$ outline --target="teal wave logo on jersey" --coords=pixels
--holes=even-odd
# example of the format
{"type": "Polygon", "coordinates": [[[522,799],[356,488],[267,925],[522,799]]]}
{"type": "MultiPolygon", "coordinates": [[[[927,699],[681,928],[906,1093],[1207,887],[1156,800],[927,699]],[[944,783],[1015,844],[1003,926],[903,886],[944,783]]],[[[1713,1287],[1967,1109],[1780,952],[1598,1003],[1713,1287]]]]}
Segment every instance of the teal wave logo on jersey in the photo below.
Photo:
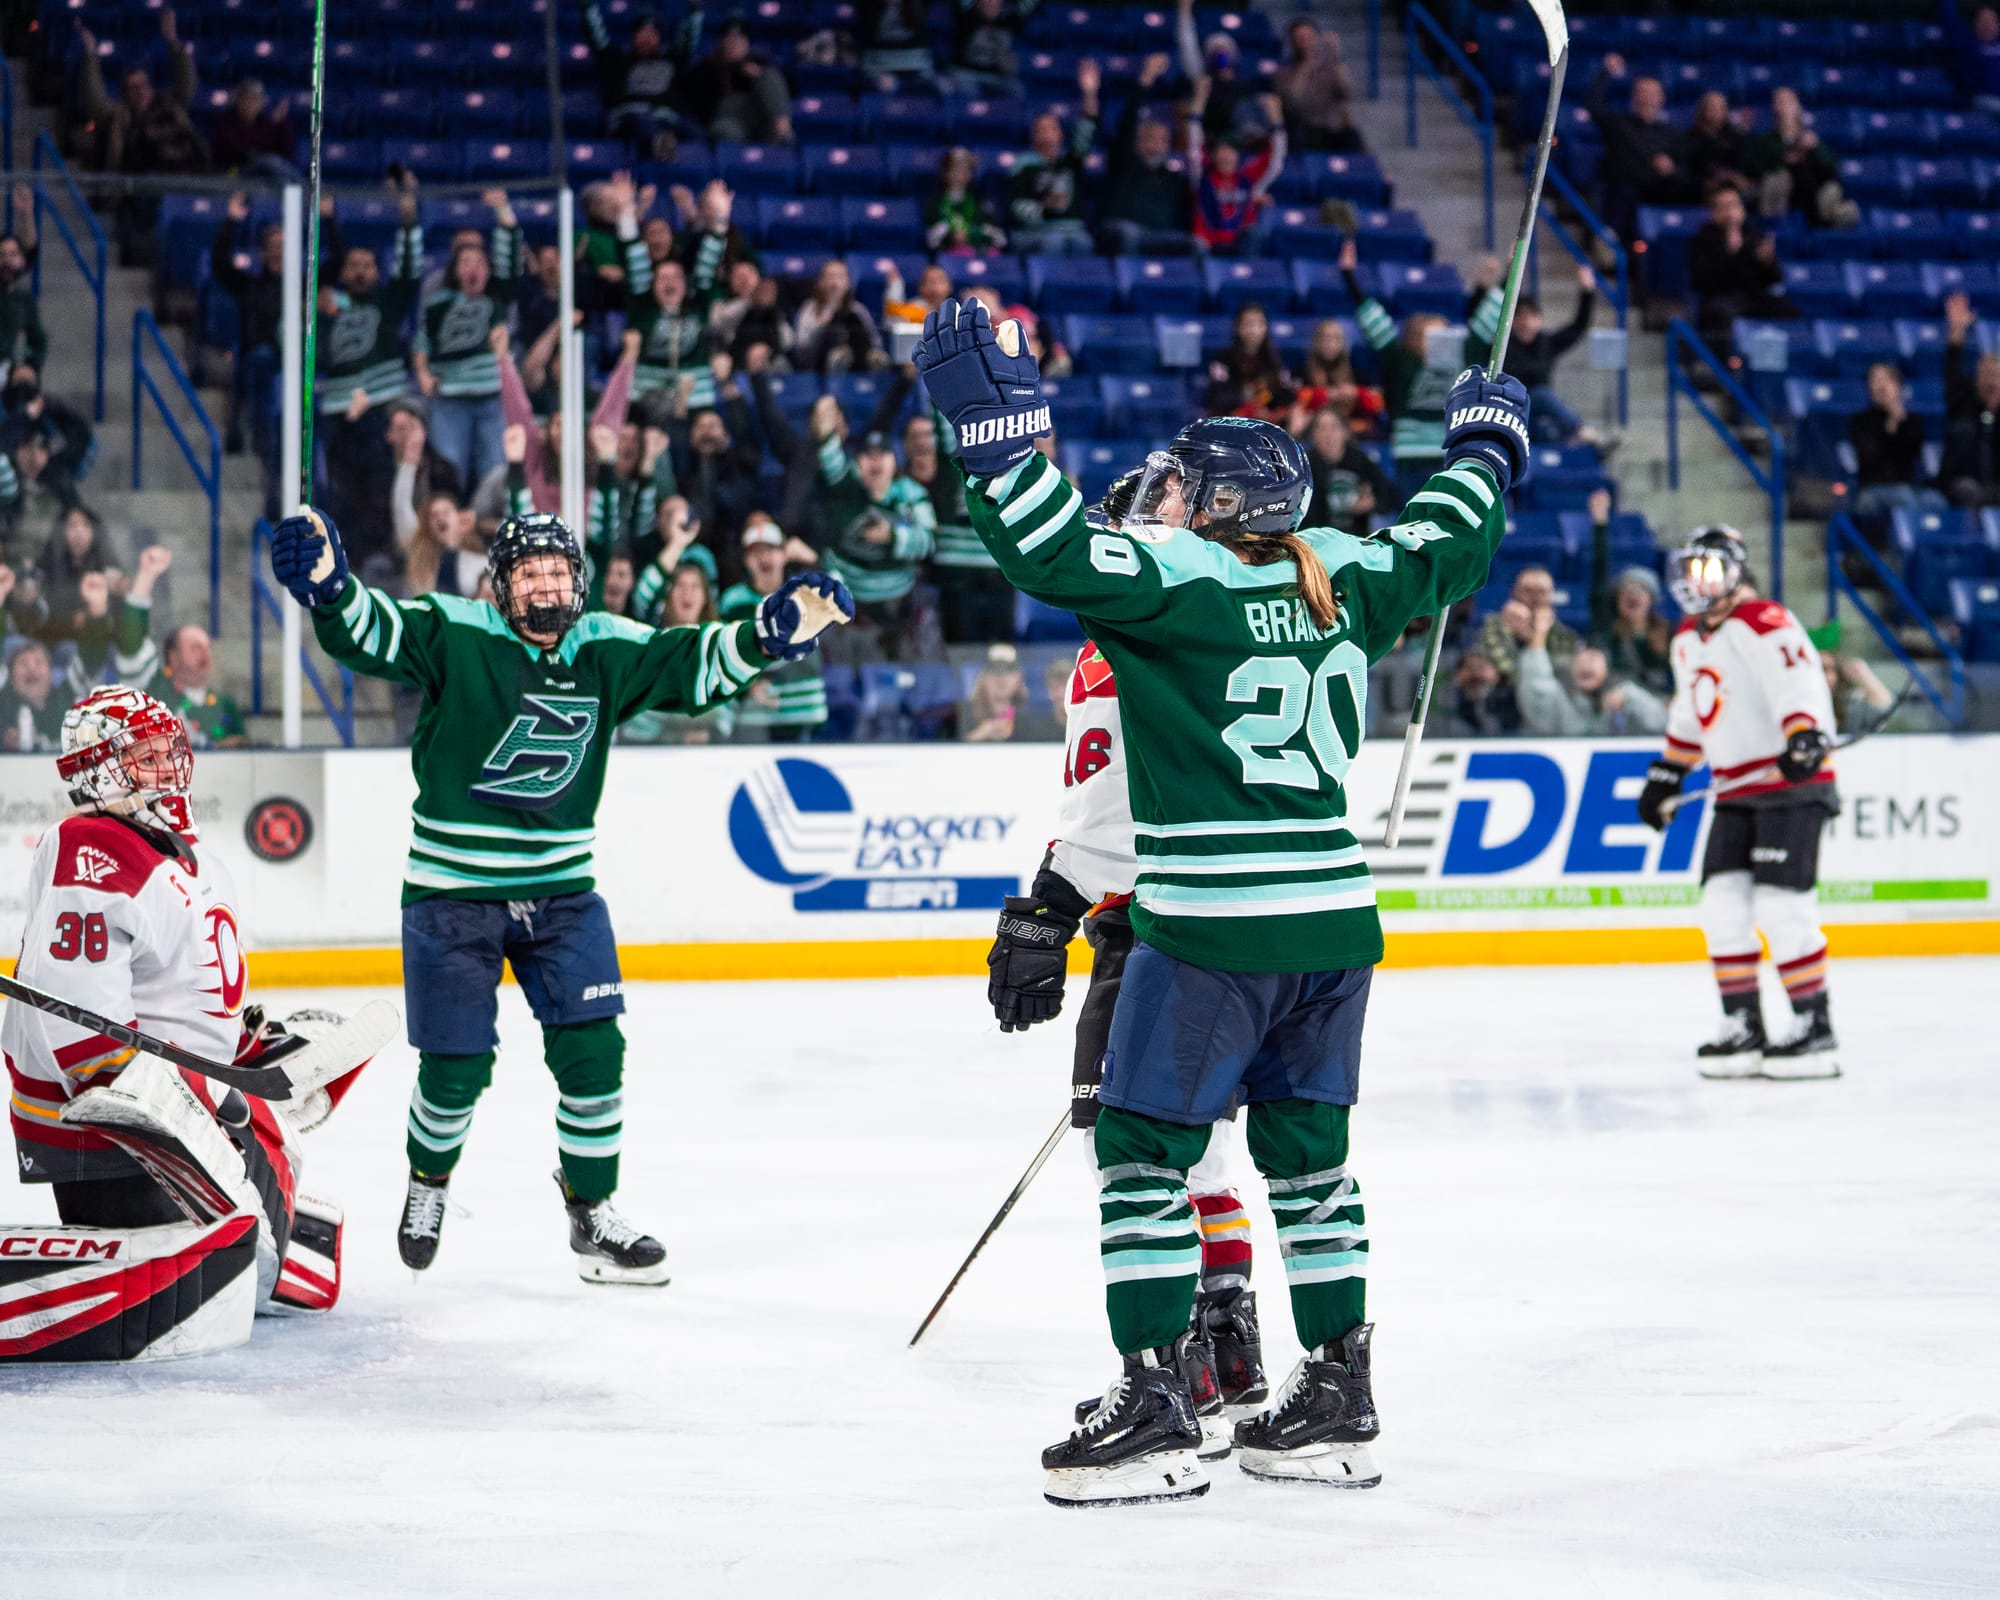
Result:
{"type": "Polygon", "coordinates": [[[600,703],[593,696],[523,695],[522,703],[531,710],[519,714],[482,764],[482,782],[471,787],[472,795],[496,804],[523,809],[541,809],[554,805],[584,765],[600,720],[600,703]]]}

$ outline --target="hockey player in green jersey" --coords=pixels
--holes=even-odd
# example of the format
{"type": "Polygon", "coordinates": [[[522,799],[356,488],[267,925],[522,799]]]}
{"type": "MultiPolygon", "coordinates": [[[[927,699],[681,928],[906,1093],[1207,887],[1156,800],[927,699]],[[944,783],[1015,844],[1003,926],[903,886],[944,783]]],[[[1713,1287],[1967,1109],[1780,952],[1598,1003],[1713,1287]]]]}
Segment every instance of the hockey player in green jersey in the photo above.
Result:
{"type": "Polygon", "coordinates": [[[1031,443],[1050,426],[1035,364],[1013,323],[994,330],[983,307],[947,301],[928,317],[915,360],[958,441],[973,526],[1012,583],[1035,598],[1076,613],[1117,675],[1139,866],[1131,917],[1136,936],[1104,1053],[1096,1143],[1107,1311],[1123,1368],[1088,1421],[1043,1455],[1049,1500],[1063,1506],[1194,1497],[1207,1489],[1181,1353],[1199,1280],[1202,1245],[1186,1182],[1219,1116],[1247,1101],[1248,1147],[1269,1188],[1303,1357],[1265,1412],[1236,1424],[1239,1463],[1254,1476],[1352,1486],[1379,1482],[1367,1449],[1377,1433],[1364,1296],[1368,1246],[1359,1190],[1347,1169],[1349,1112],[1357,1097],[1362,1020],[1382,936],[1368,864],[1347,828],[1344,780],[1363,736],[1368,665],[1393,650],[1408,623],[1476,592],[1504,529],[1504,493],[1527,465],[1526,396],[1517,381],[1464,373],[1449,393],[1442,467],[1407,504],[1406,519],[1377,540],[1304,525],[1311,485],[1305,454],[1283,429],[1253,419],[1213,418],[1193,424],[1148,465],[1121,530],[1090,527],[1080,494],[1031,443]]]}
{"type": "Polygon", "coordinates": [[[399,602],[351,577],[338,533],[323,513],[305,512],[282,521],[272,538],[277,578],[311,613],[321,647],[350,668],[413,686],[423,695],[411,747],[419,789],[403,892],[403,953],[409,1035],[421,1058],[408,1121],[409,1184],[398,1238],[402,1259],[415,1270],[428,1268],[438,1247],[447,1184],[495,1061],[498,983],[509,962],[544,1032],[545,1058],[560,1090],[555,1129],[573,1253],[586,1282],[666,1283],[666,1250],[613,1209],[622,1126],[622,983],[607,908],[594,889],[593,834],[613,728],[648,708],[700,713],[735,697],[771,665],[810,655],[821,628],[852,617],[853,604],[840,582],[814,571],[787,579],[742,622],[658,630],[602,611],[585,614],[584,560],[576,536],[554,515],[508,518],[488,546],[493,602],[436,594],[399,602]]]}

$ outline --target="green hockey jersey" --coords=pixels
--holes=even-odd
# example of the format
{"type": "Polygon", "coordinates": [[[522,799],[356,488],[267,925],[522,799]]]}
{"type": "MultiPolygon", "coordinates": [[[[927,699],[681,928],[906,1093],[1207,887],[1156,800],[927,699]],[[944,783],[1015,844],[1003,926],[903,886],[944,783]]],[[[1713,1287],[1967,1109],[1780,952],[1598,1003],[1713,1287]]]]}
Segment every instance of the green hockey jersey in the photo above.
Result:
{"type": "Polygon", "coordinates": [[[1372,539],[1320,527],[1301,534],[1329,571],[1340,607],[1336,625],[1322,633],[1297,595],[1295,562],[1252,567],[1223,547],[1188,531],[1111,532],[1086,525],[1082,495],[1051,462],[1037,454],[999,479],[971,479],[971,522],[1011,583],[1041,601],[1076,613],[1114,671],[1127,743],[1139,869],[1132,916],[1138,935],[1170,956],[1205,967],[1234,971],[1324,971],[1374,964],[1384,951],[1372,877],[1346,817],[1344,780],[1366,729],[1367,667],[1393,650],[1408,622],[1479,590],[1505,526],[1503,500],[1486,468],[1465,463],[1433,476],[1405,508],[1404,522],[1372,539]]]}
{"type": "Polygon", "coordinates": [[[702,712],[735,697],[772,663],[760,652],[751,622],[660,630],[603,612],[584,614],[554,650],[541,651],[516,638],[492,603],[436,594],[402,602],[351,579],[337,602],[313,610],[314,631],[328,655],[358,671],[412,685],[424,696],[410,747],[419,788],[403,903],[434,895],[476,900],[530,900],[592,888],[595,822],[613,729],[637,713],[652,709],[702,712]]]}

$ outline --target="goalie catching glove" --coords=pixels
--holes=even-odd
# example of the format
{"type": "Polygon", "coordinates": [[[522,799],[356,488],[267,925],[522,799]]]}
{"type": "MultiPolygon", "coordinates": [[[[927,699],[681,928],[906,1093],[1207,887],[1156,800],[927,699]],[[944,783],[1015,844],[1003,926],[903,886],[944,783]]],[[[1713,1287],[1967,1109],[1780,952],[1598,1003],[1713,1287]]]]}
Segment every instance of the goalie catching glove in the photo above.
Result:
{"type": "Polygon", "coordinates": [[[1067,970],[1067,950],[1090,906],[1066,880],[1045,868],[1037,876],[1030,895],[1005,897],[993,946],[989,953],[989,999],[1003,1032],[1017,1031],[1054,1018],[1061,1011],[1067,970]]]}
{"type": "Polygon", "coordinates": [[[913,359],[934,405],[953,428],[956,452],[968,473],[985,478],[1000,476],[1032,455],[1036,437],[1053,431],[1049,408],[1039,397],[1039,370],[1018,322],[1009,319],[996,330],[984,305],[976,300],[946,300],[927,315],[913,359]]]}

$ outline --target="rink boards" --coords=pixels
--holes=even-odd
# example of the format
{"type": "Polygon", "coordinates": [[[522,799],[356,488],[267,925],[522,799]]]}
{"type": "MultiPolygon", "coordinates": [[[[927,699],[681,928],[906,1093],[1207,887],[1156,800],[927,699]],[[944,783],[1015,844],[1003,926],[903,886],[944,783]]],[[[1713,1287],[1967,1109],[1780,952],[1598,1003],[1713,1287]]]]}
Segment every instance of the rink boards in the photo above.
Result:
{"type": "MultiPolygon", "coordinates": [[[[621,749],[613,751],[597,836],[597,875],[619,930],[627,979],[967,974],[981,970],[1000,898],[1021,891],[1057,828],[1064,753],[1053,744],[621,749]]],[[[1351,821],[1374,870],[1393,965],[1589,963],[1699,959],[1694,909],[1709,807],[1691,802],[1662,837],[1637,822],[1635,803],[1654,740],[1427,742],[1404,838],[1393,853],[1381,847],[1382,820],[1401,744],[1370,740],[1346,776],[1351,821]]],[[[226,856],[236,874],[259,982],[397,982],[400,890],[415,784],[406,750],[203,752],[197,762],[195,804],[205,846],[226,856]]],[[[2000,787],[2000,736],[1881,736],[1838,756],[1843,809],[1825,840],[1820,901],[1835,955],[2000,952],[2000,828],[1989,799],[2000,787]]],[[[48,756],[0,757],[0,910],[17,927],[34,843],[66,805],[48,756]]]]}

